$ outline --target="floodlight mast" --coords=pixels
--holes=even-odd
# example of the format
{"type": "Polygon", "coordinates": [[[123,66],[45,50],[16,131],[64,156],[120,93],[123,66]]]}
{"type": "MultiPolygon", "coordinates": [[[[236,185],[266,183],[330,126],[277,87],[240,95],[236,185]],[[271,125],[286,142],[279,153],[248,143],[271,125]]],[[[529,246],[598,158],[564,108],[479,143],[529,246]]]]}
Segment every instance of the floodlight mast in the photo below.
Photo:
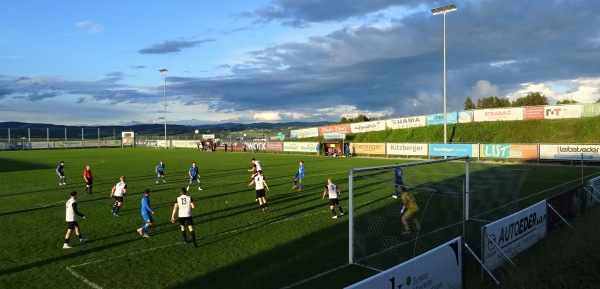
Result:
{"type": "Polygon", "coordinates": [[[164,90],[164,125],[165,143],[165,149],[167,149],[168,148],[167,143],[167,126],[166,107],[166,75],[168,71],[167,69],[161,69],[159,70],[162,74],[163,72],[164,90]]]}
{"type": "Polygon", "coordinates": [[[446,101],[447,98],[446,93],[446,14],[450,12],[456,11],[457,9],[456,5],[450,4],[451,5],[442,6],[437,8],[431,9],[432,15],[438,15],[443,14],[443,106],[444,128],[444,144],[448,143],[447,142],[447,117],[446,106],[447,108],[446,101]]]}

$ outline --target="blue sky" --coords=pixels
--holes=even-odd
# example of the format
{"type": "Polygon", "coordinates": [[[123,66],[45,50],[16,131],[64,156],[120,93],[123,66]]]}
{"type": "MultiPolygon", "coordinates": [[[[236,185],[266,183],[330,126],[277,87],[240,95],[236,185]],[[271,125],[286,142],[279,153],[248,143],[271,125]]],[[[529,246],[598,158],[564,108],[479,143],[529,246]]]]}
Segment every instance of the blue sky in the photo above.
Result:
{"type": "Polygon", "coordinates": [[[568,99],[590,104],[600,98],[600,6],[593,0],[520,0],[467,0],[450,2],[406,0],[304,0],[86,1],[41,1],[23,0],[4,3],[0,12],[0,121],[36,122],[69,125],[126,125],[140,123],[164,123],[163,75],[158,70],[166,67],[167,119],[169,123],[194,124],[233,122],[337,121],[343,116],[352,117],[359,113],[374,117],[397,117],[441,112],[443,108],[443,16],[431,16],[430,8],[456,3],[459,10],[446,15],[448,111],[461,110],[466,97],[477,99],[489,96],[506,97],[513,100],[530,92],[542,92],[553,102],[568,99]]]}

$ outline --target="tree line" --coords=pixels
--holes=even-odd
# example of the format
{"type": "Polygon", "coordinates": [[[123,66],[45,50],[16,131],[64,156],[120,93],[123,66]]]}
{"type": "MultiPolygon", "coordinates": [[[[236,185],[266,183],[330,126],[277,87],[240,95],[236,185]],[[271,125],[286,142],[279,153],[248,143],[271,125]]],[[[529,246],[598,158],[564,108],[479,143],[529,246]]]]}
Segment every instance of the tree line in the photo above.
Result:
{"type": "MultiPolygon", "coordinates": [[[[549,105],[548,98],[544,95],[538,92],[532,92],[523,97],[517,99],[511,102],[506,98],[500,98],[495,96],[491,96],[479,99],[476,105],[470,97],[467,97],[464,103],[464,110],[512,107],[534,106],[543,105],[549,105]]],[[[373,117],[370,118],[363,114],[359,114],[354,118],[341,117],[339,124],[343,124],[365,122],[380,119],[384,119],[384,117],[379,118],[373,117]]],[[[576,104],[579,102],[572,100],[563,100],[556,103],[557,105],[566,104],[576,104]]],[[[595,102],[600,104],[600,98],[595,102]]]]}
{"type": "MultiPolygon", "coordinates": [[[[547,97],[542,94],[538,92],[534,92],[528,94],[524,97],[519,98],[511,102],[505,98],[499,98],[495,96],[491,96],[483,98],[478,100],[476,105],[470,97],[467,97],[464,103],[464,108],[465,110],[509,107],[537,106],[538,105],[549,105],[547,97]]],[[[556,103],[557,105],[566,104],[576,104],[579,102],[572,100],[563,100],[556,103]]],[[[600,98],[599,100],[595,103],[600,103],[600,98]]]]}

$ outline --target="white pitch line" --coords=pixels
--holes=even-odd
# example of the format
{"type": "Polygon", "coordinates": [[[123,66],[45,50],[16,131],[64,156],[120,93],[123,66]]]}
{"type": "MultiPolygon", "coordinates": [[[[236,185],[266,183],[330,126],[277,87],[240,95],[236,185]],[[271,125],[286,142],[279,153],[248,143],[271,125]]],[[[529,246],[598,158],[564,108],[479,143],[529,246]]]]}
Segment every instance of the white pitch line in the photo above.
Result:
{"type": "Polygon", "coordinates": [[[103,288],[87,279],[84,277],[75,272],[71,267],[67,267],[66,269],[74,276],[82,281],[87,285],[95,289],[103,289],[103,288]]]}
{"type": "Polygon", "coordinates": [[[331,273],[349,266],[349,264],[345,264],[345,265],[340,266],[318,274],[310,277],[311,278],[304,279],[295,283],[281,288],[282,289],[288,289],[315,279],[331,273]]]}

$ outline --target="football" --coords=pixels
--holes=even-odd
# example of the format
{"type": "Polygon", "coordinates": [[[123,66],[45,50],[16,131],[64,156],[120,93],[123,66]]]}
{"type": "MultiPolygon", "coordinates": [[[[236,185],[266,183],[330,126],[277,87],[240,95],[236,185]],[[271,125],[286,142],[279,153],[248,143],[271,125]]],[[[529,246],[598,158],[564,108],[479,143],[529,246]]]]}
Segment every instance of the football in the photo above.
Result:
{"type": "Polygon", "coordinates": [[[195,130],[195,134],[199,134],[199,130],[195,130]]]}

